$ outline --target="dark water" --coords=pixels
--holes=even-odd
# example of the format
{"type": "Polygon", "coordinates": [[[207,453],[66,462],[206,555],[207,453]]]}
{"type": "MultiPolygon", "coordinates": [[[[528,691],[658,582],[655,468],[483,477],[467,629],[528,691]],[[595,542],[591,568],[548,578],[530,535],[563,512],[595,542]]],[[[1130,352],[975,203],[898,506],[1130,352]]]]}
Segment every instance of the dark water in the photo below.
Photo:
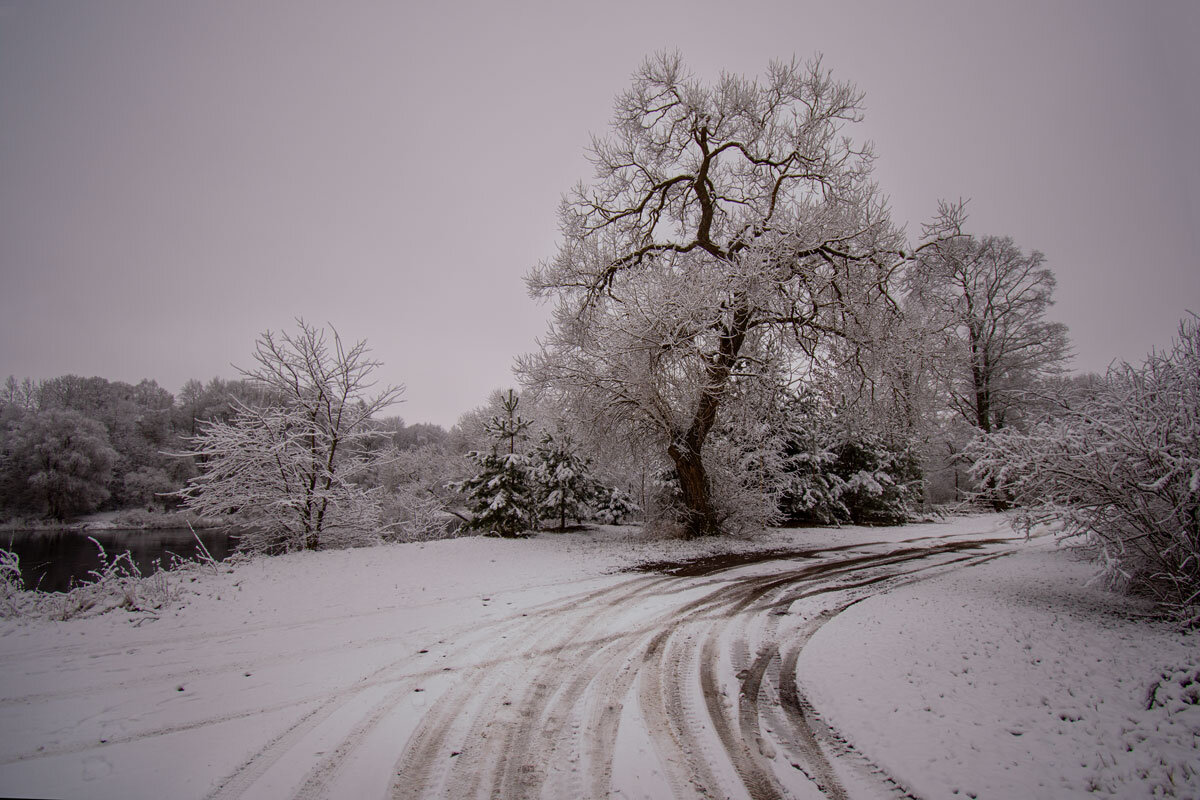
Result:
{"type": "MultiPolygon", "coordinates": [[[[93,531],[30,531],[0,532],[0,546],[18,554],[23,578],[27,588],[38,588],[44,591],[67,591],[73,583],[90,582],[93,578],[88,572],[101,569],[99,549],[88,537],[96,539],[105,548],[110,560],[128,550],[144,576],[154,572],[156,559],[166,567],[172,562],[172,554],[195,561],[199,548],[191,529],[177,529],[145,530],[120,529],[93,531]]],[[[223,561],[236,546],[236,534],[226,529],[203,529],[196,532],[213,558],[223,561]]]]}

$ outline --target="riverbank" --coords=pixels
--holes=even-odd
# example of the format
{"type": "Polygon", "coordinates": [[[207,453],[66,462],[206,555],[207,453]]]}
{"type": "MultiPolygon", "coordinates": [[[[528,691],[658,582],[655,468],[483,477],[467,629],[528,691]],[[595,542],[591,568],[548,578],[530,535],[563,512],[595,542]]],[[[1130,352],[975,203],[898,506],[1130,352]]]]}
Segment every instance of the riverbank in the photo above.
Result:
{"type": "Polygon", "coordinates": [[[137,508],[93,513],[66,522],[41,518],[20,517],[0,520],[0,532],[27,531],[99,531],[119,529],[160,530],[192,527],[196,529],[221,527],[225,524],[219,521],[201,517],[189,511],[153,511],[137,508]]]}

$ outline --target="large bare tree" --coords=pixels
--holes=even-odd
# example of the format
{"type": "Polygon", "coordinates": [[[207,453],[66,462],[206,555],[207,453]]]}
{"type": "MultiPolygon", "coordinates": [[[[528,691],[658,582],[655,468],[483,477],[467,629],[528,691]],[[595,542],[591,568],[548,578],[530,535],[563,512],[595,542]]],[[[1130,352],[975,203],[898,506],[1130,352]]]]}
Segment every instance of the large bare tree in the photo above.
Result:
{"type": "Polygon", "coordinates": [[[870,178],[872,154],[844,135],[844,127],[861,119],[861,94],[850,84],[834,81],[817,59],[807,64],[773,63],[761,81],[725,74],[711,87],[693,78],[675,54],[649,57],[617,100],[611,132],[590,145],[596,180],[573,190],[560,207],[562,238],[557,257],[534,268],[526,279],[534,296],[559,298],[555,321],[540,353],[522,360],[527,379],[587,401],[598,416],[618,419],[663,445],[675,469],[686,510],[683,525],[690,536],[717,532],[721,526],[705,461],[705,444],[718,420],[732,382],[769,374],[774,379],[796,365],[797,354],[820,357],[825,339],[858,329],[854,317],[887,302],[892,277],[907,255],[870,178]]]}

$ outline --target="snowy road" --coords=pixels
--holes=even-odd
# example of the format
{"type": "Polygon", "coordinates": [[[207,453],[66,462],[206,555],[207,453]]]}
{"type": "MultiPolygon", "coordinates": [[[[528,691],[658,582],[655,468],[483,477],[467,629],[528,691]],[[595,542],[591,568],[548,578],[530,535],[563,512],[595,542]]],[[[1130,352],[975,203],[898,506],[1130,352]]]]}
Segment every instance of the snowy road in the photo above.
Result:
{"type": "MultiPolygon", "coordinates": [[[[271,608],[280,596],[241,573],[215,588],[240,598],[194,603],[174,628],[160,621],[137,628],[110,620],[86,620],[33,631],[7,631],[0,654],[0,786],[5,793],[68,797],[378,797],[382,798],[785,797],[903,797],[907,790],[823,722],[792,678],[803,645],[823,624],[861,600],[896,586],[993,560],[1017,546],[992,528],[984,530],[659,564],[642,572],[575,576],[565,567],[485,579],[467,565],[453,588],[417,603],[411,593],[366,609],[351,587],[343,605],[321,603],[322,615],[271,608]]],[[[292,570],[287,586],[299,598],[305,587],[292,570]]]]}
{"type": "Polygon", "coordinates": [[[803,643],[825,622],[859,600],[896,583],[917,580],[933,571],[966,567],[1006,552],[1007,542],[996,540],[922,541],[759,556],[755,560],[714,558],[690,565],[660,566],[669,573],[633,578],[535,610],[488,632],[486,643],[469,645],[469,652],[488,654],[464,669],[435,700],[397,762],[390,789],[391,797],[752,797],[855,797],[903,795],[899,786],[822,724],[790,678],[803,643]]]}

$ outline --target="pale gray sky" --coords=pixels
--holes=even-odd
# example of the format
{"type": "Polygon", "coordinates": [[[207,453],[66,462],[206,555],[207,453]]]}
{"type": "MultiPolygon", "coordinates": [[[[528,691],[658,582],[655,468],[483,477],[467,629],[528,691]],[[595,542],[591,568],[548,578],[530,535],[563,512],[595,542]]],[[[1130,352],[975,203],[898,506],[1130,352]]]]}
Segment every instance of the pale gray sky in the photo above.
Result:
{"type": "Polygon", "coordinates": [[[867,92],[868,117],[856,135],[876,143],[879,182],[914,235],[941,198],[969,198],[973,233],[1012,235],[1023,248],[1043,250],[1059,281],[1054,316],[1069,325],[1081,369],[1102,370],[1112,358],[1132,360],[1168,343],[1186,309],[1200,311],[1200,4],[1193,2],[758,2],[393,2],[157,2],[0,0],[0,376],[44,378],[70,373],[130,381],[151,377],[174,393],[187,378],[233,377],[232,363],[246,366],[258,332],[291,327],[294,317],[335,325],[347,339],[366,338],[384,363],[380,380],[408,384],[403,418],[449,425],[495,388],[512,384],[511,362],[544,332],[549,310],[527,298],[521,275],[555,250],[557,200],[576,180],[591,177],[583,153],[590,133],[605,131],[614,97],[647,53],[678,48],[698,75],[761,74],[770,59],[824,53],[826,65],[867,92]]]}

